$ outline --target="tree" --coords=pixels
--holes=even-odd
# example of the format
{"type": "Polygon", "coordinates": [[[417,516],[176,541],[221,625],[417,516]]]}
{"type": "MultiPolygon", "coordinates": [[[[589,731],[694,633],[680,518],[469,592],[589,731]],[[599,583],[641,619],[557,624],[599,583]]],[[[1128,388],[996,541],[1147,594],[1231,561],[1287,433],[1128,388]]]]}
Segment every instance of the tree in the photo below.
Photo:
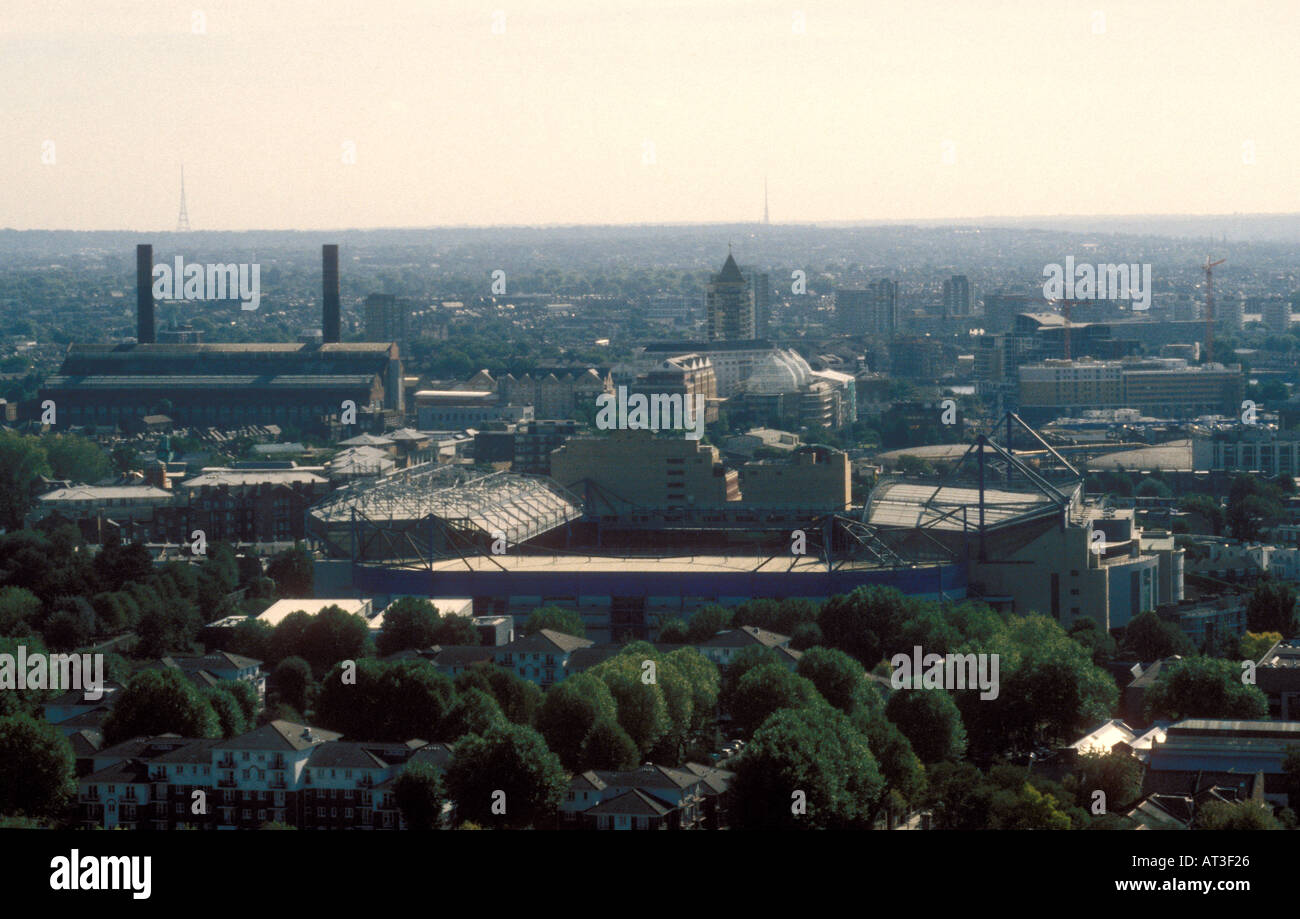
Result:
{"type": "Polygon", "coordinates": [[[229,690],[218,686],[211,686],[201,691],[217,716],[222,738],[229,738],[244,733],[248,728],[248,723],[239,704],[229,690]]]}
{"type": "Polygon", "coordinates": [[[555,606],[545,606],[534,609],[520,631],[523,636],[534,634],[544,629],[555,631],[577,637],[585,637],[585,629],[580,616],[576,611],[563,609],[555,606]]]}
{"type": "Polygon", "coordinates": [[[1151,662],[1175,655],[1185,656],[1193,653],[1194,649],[1189,639],[1175,624],[1164,621],[1157,614],[1148,610],[1134,617],[1124,630],[1120,652],[1139,661],[1151,662]]]}
{"type": "Polygon", "coordinates": [[[1117,648],[1115,640],[1106,632],[1098,627],[1096,621],[1090,618],[1078,619],[1070,628],[1068,636],[1089,651],[1093,663],[1102,667],[1116,656],[1117,648]]]}
{"type": "Polygon", "coordinates": [[[639,751],[636,745],[623,729],[613,719],[602,719],[595,724],[582,742],[580,759],[585,769],[608,770],[621,770],[634,768],[637,764],[639,751]]]}
{"type": "Polygon", "coordinates": [[[402,740],[416,737],[433,738],[450,704],[450,681],[422,662],[402,662],[413,667],[402,674],[391,673],[403,664],[387,664],[371,659],[356,660],[354,674],[340,662],[322,679],[316,701],[315,720],[328,729],[340,732],[349,740],[402,740]],[[389,734],[390,719],[402,718],[402,727],[417,726],[415,731],[389,734]],[[407,699],[398,695],[405,689],[412,693],[407,699]],[[395,702],[400,708],[393,710],[388,707],[395,702]],[[343,682],[346,676],[356,682],[343,682]]]}
{"type": "Polygon", "coordinates": [[[442,723],[441,735],[444,740],[454,741],[467,734],[485,734],[491,727],[507,722],[495,699],[484,691],[475,688],[471,688],[459,694],[442,723]]]}
{"type": "Polygon", "coordinates": [[[712,638],[720,631],[727,628],[732,620],[732,611],[715,604],[707,604],[698,608],[692,615],[688,623],[686,639],[687,643],[696,644],[705,642],[712,638]]]}
{"type": "Polygon", "coordinates": [[[375,732],[373,739],[393,740],[419,738],[428,739],[437,738],[454,701],[454,690],[451,680],[424,661],[405,661],[382,666],[378,690],[378,709],[371,712],[372,723],[368,731],[375,732]]]}
{"type": "Polygon", "coordinates": [[[869,747],[876,760],[885,783],[871,813],[872,821],[888,806],[896,805],[901,809],[920,801],[926,785],[926,770],[907,738],[884,714],[883,707],[858,704],[851,719],[855,727],[867,738],[869,747]]]}
{"type": "Polygon", "coordinates": [[[252,724],[261,705],[261,700],[257,689],[251,682],[243,680],[223,680],[215,684],[229,693],[238,705],[247,724],[252,724]]]}
{"type": "Polygon", "coordinates": [[[124,475],[130,473],[138,464],[137,451],[123,442],[114,446],[110,452],[110,460],[113,468],[120,474],[124,475]]]}
{"type": "Polygon", "coordinates": [[[751,668],[768,664],[781,664],[780,658],[771,648],[760,645],[749,645],[737,652],[721,673],[719,696],[719,706],[723,712],[731,712],[739,682],[751,668]]]}
{"type": "Polygon", "coordinates": [[[979,689],[958,690],[954,693],[967,734],[969,757],[977,763],[986,763],[1002,753],[1031,750],[1038,745],[1059,743],[1109,717],[1118,699],[1118,688],[1108,673],[1095,665],[1086,649],[1069,637],[1057,622],[1040,615],[1007,617],[991,636],[958,648],[958,652],[984,653],[998,662],[996,699],[981,699],[979,689]]]}
{"type": "Polygon", "coordinates": [[[69,740],[53,726],[25,714],[0,717],[0,814],[39,817],[54,816],[64,809],[76,793],[75,758],[69,740]]]}
{"type": "Polygon", "coordinates": [[[33,487],[38,477],[50,475],[51,471],[47,455],[37,438],[22,435],[7,429],[0,429],[0,527],[11,530],[20,529],[32,502],[33,487]]]}
{"type": "Polygon", "coordinates": [[[265,622],[254,617],[247,617],[232,629],[223,629],[221,650],[267,662],[277,661],[293,655],[287,654],[282,657],[273,650],[276,630],[265,622]]]}
{"type": "Polygon", "coordinates": [[[308,711],[315,686],[310,665],[301,657],[288,657],[281,661],[270,674],[269,687],[277,698],[301,712],[308,711]]]}
{"type": "Polygon", "coordinates": [[[292,656],[301,656],[306,660],[306,651],[312,618],[306,611],[297,610],[288,614],[275,625],[267,643],[267,659],[277,662],[292,656]]]}
{"type": "Polygon", "coordinates": [[[872,810],[885,784],[866,738],[835,708],[822,704],[808,708],[777,711],[757,730],[735,766],[736,775],[732,785],[732,826],[738,829],[832,829],[869,828],[872,810]]]}
{"type": "Polygon", "coordinates": [[[1294,589],[1289,583],[1267,576],[1257,583],[1248,603],[1246,612],[1248,630],[1254,632],[1277,632],[1286,638],[1296,633],[1296,618],[1295,614],[1296,594],[1294,589]]]}
{"type": "Polygon", "coordinates": [[[720,675],[716,665],[693,648],[680,648],[666,655],[662,658],[686,680],[690,688],[692,700],[692,711],[689,728],[692,732],[701,733],[716,719],[720,686],[720,675]]]}
{"type": "MultiPolygon", "coordinates": [[[[848,595],[838,595],[829,599],[823,607],[818,623],[822,630],[827,645],[845,651],[867,667],[872,667],[896,646],[905,623],[916,618],[922,605],[893,588],[872,586],[858,588],[848,595]]],[[[926,651],[941,653],[943,649],[926,647],[926,651]]]]}
{"type": "Polygon", "coordinates": [[[195,605],[181,597],[173,597],[166,600],[159,598],[154,602],[142,605],[136,632],[139,641],[136,647],[136,654],[145,657],[160,657],[171,651],[188,649],[202,624],[195,605]]]}
{"type": "Polygon", "coordinates": [[[447,792],[441,775],[431,764],[417,760],[407,764],[395,781],[393,787],[394,798],[407,828],[413,830],[437,830],[441,824],[443,807],[447,797],[447,792]]]}
{"type": "Polygon", "coordinates": [[[369,638],[369,626],[362,617],[345,611],[337,605],[328,605],[312,617],[307,617],[307,621],[295,620],[283,644],[280,641],[280,632],[298,613],[291,614],[277,626],[276,644],[280,649],[296,653],[311,664],[315,673],[322,673],[340,661],[355,660],[365,655],[369,638]],[[288,647],[295,640],[296,646],[288,647]]]}
{"type": "Polygon", "coordinates": [[[1243,540],[1255,540],[1264,527],[1271,525],[1281,518],[1283,507],[1283,495],[1277,486],[1261,478],[1245,475],[1234,476],[1230,485],[1226,518],[1230,531],[1235,538],[1243,540]]]}
{"type": "Polygon", "coordinates": [[[191,738],[213,738],[222,736],[218,716],[199,690],[178,669],[144,670],[134,675],[120,692],[116,705],[104,723],[103,730],[106,745],[112,745],[135,736],[150,737],[166,733],[174,733],[191,738]]]}
{"type": "MultiPolygon", "coordinates": [[[[476,646],[481,644],[481,638],[472,618],[468,616],[451,614],[443,617],[439,620],[433,643],[445,646],[476,646]]],[[[385,630],[387,627],[387,618],[385,618],[385,630]]]]}
{"type": "Polygon", "coordinates": [[[537,718],[537,728],[542,734],[549,748],[557,754],[566,769],[577,772],[585,768],[583,756],[583,742],[597,722],[604,720],[616,720],[617,710],[613,697],[603,681],[589,672],[574,675],[553,686],[547,691],[537,718]]]}
{"type": "Polygon", "coordinates": [[[768,664],[750,670],[739,682],[732,712],[734,724],[740,732],[747,735],[753,733],[771,715],[781,709],[806,707],[819,700],[816,688],[810,680],[792,673],[780,664],[768,664]]]}
{"type": "Polygon", "coordinates": [[[1094,792],[1103,791],[1107,810],[1111,811],[1131,803],[1140,795],[1143,776],[1143,768],[1140,762],[1127,753],[1115,751],[1104,753],[1083,753],[1078,757],[1074,781],[1076,804],[1084,808],[1091,808],[1094,792]]]}
{"type": "Polygon", "coordinates": [[[861,664],[843,652],[833,649],[818,647],[807,650],[795,668],[799,676],[809,679],[826,701],[847,714],[851,714],[859,698],[858,693],[866,676],[861,664]]]}
{"type": "Polygon", "coordinates": [[[456,691],[462,692],[470,688],[477,688],[494,698],[504,716],[514,723],[532,725],[543,702],[543,692],[536,684],[517,675],[513,669],[506,668],[487,662],[477,662],[456,675],[454,682],[456,691]]]}
{"type": "Polygon", "coordinates": [[[1239,641],[1238,646],[1242,659],[1257,661],[1284,637],[1279,631],[1253,632],[1248,631],[1239,641]]]}
{"type": "Polygon", "coordinates": [[[885,708],[885,715],[907,738],[917,756],[926,764],[947,760],[954,761],[962,758],[966,748],[966,732],[957,706],[947,691],[939,689],[906,688],[892,693],[885,708]]]}
{"type": "Polygon", "coordinates": [[[75,434],[46,434],[41,439],[41,445],[45,451],[53,477],[83,483],[94,484],[108,477],[112,469],[107,454],[93,441],[75,434]]]}
{"type": "Polygon", "coordinates": [[[1176,721],[1191,718],[1247,720],[1264,718],[1267,714],[1267,698],[1258,687],[1242,683],[1242,668],[1234,662],[1202,657],[1193,657],[1164,665],[1145,695],[1145,712],[1152,720],[1163,719],[1176,721]]]}
{"type": "Polygon", "coordinates": [[[136,543],[124,545],[117,536],[112,536],[94,557],[93,570],[101,591],[120,591],[126,585],[135,583],[144,584],[154,572],[152,556],[144,545],[136,543]]]}
{"type": "Polygon", "coordinates": [[[412,597],[402,597],[391,604],[384,612],[383,630],[377,642],[379,654],[387,656],[406,649],[427,648],[437,643],[440,621],[437,610],[427,599],[412,597]]]}
{"type": "Polygon", "coordinates": [[[661,643],[670,644],[683,644],[687,642],[687,624],[680,618],[674,618],[667,621],[661,626],[658,639],[661,643]]]}
{"type": "Polygon", "coordinates": [[[1221,503],[1217,498],[1203,494],[1192,494],[1186,496],[1179,501],[1178,507],[1183,512],[1200,518],[1213,536],[1219,536],[1223,534],[1226,521],[1226,516],[1221,503]]]}
{"type": "Polygon", "coordinates": [[[1054,795],[1043,793],[1027,780],[1014,789],[1001,789],[994,791],[989,804],[989,828],[1000,830],[1068,830],[1072,828],[1071,818],[1061,807],[1061,800],[1054,795]]]}
{"type": "Polygon", "coordinates": [[[8,586],[0,588],[0,636],[23,635],[29,633],[41,618],[42,605],[40,599],[31,591],[21,587],[8,586]]]}
{"type": "Polygon", "coordinates": [[[94,620],[93,609],[83,598],[67,598],[64,602],[69,604],[52,612],[41,629],[42,634],[52,649],[63,652],[72,651],[90,642],[94,632],[94,620]]]}
{"type": "Polygon", "coordinates": [[[311,554],[305,546],[300,543],[274,557],[268,565],[267,574],[275,581],[278,594],[282,597],[312,597],[314,592],[314,561],[311,554]]]}
{"type": "Polygon", "coordinates": [[[1273,830],[1282,829],[1282,825],[1270,814],[1267,806],[1259,802],[1248,800],[1238,802],[1210,801],[1198,809],[1194,823],[1195,829],[1208,830],[1273,830]]]}
{"type": "Polygon", "coordinates": [[[993,791],[978,768],[969,763],[940,762],[934,765],[927,773],[928,787],[925,802],[932,814],[935,828],[946,830],[986,830],[993,791]]]}
{"type": "Polygon", "coordinates": [[[509,724],[495,726],[484,735],[468,735],[458,743],[446,776],[447,789],[456,804],[458,818],[496,827],[524,828],[550,820],[557,811],[568,785],[568,777],[558,757],[547,748],[540,734],[525,726],[509,724]]]}
{"type": "Polygon", "coordinates": [[[673,725],[663,691],[658,682],[646,683],[642,678],[644,671],[639,661],[628,655],[620,654],[589,669],[587,673],[600,679],[604,682],[615,702],[618,723],[632,739],[642,753],[646,753],[672,729],[673,725]]]}
{"type": "Polygon", "coordinates": [[[1167,498],[1172,497],[1173,492],[1167,484],[1157,479],[1151,478],[1144,478],[1138,485],[1135,490],[1135,495],[1141,497],[1150,497],[1167,498]]]}
{"type": "Polygon", "coordinates": [[[801,622],[792,630],[790,646],[795,650],[806,650],[822,644],[824,640],[823,632],[817,622],[801,622]]]}

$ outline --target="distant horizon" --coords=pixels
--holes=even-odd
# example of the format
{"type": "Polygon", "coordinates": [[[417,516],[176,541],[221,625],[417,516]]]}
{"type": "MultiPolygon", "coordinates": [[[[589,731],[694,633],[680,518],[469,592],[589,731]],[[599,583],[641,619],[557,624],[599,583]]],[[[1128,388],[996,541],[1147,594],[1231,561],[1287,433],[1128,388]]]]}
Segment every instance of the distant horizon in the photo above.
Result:
{"type": "Polygon", "coordinates": [[[1286,211],[1181,213],[1173,212],[1131,213],[1071,213],[1016,215],[985,215],[965,217],[921,218],[906,217],[853,220],[745,221],[731,220],[679,221],[480,223],[362,225],[325,227],[282,226],[214,227],[196,227],[189,230],[178,230],[174,228],[142,229],[119,227],[84,229],[69,227],[0,227],[0,232],[30,233],[122,233],[188,235],[207,233],[238,233],[261,232],[318,233],[387,231],[526,229],[630,229],[644,227],[669,229],[673,228],[740,227],[773,229],[791,227],[825,228],[922,225],[934,228],[949,225],[1007,221],[1021,223],[1058,220],[1082,221],[1147,220],[1194,220],[1300,218],[1300,210],[1286,211]]]}

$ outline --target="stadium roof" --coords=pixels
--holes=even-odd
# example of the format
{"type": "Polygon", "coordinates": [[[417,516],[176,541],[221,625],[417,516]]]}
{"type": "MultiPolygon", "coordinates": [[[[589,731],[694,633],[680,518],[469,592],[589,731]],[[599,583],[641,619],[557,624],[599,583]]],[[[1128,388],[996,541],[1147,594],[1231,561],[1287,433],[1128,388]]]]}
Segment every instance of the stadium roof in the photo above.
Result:
{"type": "MultiPolygon", "coordinates": [[[[877,526],[902,527],[921,527],[959,531],[978,528],[980,492],[978,488],[919,484],[904,482],[882,482],[872,493],[865,509],[865,523],[877,526]]],[[[1059,511],[1059,504],[1038,492],[985,488],[984,493],[984,524],[989,527],[1059,511]]]]}
{"type": "Polygon", "coordinates": [[[416,521],[431,517],[467,524],[485,534],[502,533],[511,545],[523,542],[582,516],[581,501],[548,478],[504,473],[485,474],[433,463],[417,466],[373,483],[353,485],[339,490],[309,511],[322,524],[351,522],[354,512],[372,521],[416,521]]]}

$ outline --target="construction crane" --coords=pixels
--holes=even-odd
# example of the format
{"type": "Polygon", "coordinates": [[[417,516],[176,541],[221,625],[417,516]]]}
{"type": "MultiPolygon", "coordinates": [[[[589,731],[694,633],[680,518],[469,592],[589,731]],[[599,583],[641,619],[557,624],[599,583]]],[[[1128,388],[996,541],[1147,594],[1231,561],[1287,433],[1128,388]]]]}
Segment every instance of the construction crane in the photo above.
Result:
{"type": "Polygon", "coordinates": [[[1072,306],[1081,301],[1073,299],[1060,299],[1055,302],[1059,305],[1064,322],[1063,327],[1063,358],[1068,361],[1072,359],[1071,336],[1071,324],[1070,311],[1072,306]]]}
{"type": "Polygon", "coordinates": [[[1214,312],[1213,268],[1224,263],[1226,259],[1211,262],[1210,257],[1206,256],[1204,268],[1206,279],[1205,301],[1206,315],[1206,330],[1205,337],[1206,363],[1212,362],[1213,358],[1214,312]]]}

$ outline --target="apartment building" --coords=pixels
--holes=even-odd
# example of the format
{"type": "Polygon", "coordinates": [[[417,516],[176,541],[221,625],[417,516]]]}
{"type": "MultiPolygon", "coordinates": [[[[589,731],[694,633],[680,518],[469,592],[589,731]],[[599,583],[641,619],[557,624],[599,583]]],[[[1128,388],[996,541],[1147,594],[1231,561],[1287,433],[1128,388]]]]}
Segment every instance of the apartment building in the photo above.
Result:
{"type": "Polygon", "coordinates": [[[129,740],[93,753],[90,772],[77,780],[81,825],[86,828],[163,830],[172,829],[255,829],[267,822],[280,822],[302,829],[390,829],[402,826],[392,795],[392,783],[407,763],[422,759],[444,769],[452,753],[445,745],[416,740],[394,743],[344,742],[338,733],[291,722],[276,721],[230,739],[190,739],[169,735],[129,740]]]}
{"type": "Polygon", "coordinates": [[[1040,363],[1022,365],[1019,369],[1019,398],[1022,412],[1063,415],[1080,414],[1088,409],[1131,408],[1159,417],[1182,417],[1205,413],[1238,414],[1244,392],[1244,380],[1240,365],[1225,366],[1221,364],[1189,365],[1185,360],[1172,358],[1118,361],[1076,360],[1046,360],[1040,363]]]}

